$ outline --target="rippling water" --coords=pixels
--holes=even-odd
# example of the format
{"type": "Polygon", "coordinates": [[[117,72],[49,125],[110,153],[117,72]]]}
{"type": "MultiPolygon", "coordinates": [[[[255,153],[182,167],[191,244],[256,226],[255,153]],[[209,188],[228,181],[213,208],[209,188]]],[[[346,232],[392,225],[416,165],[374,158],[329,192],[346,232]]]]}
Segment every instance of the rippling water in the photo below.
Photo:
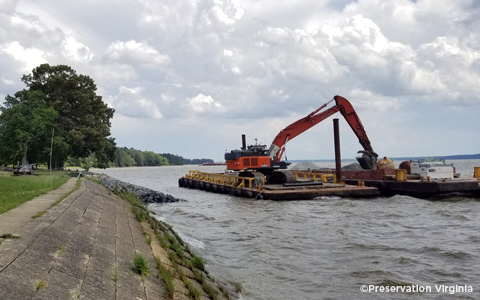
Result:
{"type": "MultiPolygon", "coordinates": [[[[157,204],[149,206],[161,218],[173,226],[198,253],[205,258],[209,269],[214,276],[242,284],[244,291],[242,299],[480,299],[480,219],[480,199],[454,196],[433,202],[405,196],[381,197],[359,200],[335,197],[327,197],[316,200],[279,202],[241,198],[178,187],[178,179],[190,170],[197,169],[209,172],[220,172],[225,167],[173,166],[171,167],[127,168],[98,170],[121,180],[164,192],[187,201],[167,204],[157,204]],[[361,293],[361,285],[406,286],[416,285],[432,287],[432,291],[424,293],[361,293]],[[473,292],[462,293],[436,292],[436,286],[472,286],[473,292]]],[[[462,176],[473,176],[473,166],[480,166],[480,160],[453,161],[462,176]]],[[[334,162],[319,164],[323,166],[334,167],[334,162]]]]}

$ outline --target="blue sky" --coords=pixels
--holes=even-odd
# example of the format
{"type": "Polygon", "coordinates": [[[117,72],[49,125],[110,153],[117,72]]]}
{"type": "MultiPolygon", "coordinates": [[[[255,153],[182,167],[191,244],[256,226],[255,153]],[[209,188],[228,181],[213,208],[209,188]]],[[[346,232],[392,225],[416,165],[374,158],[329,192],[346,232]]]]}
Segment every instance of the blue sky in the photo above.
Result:
{"type": "MultiPolygon", "coordinates": [[[[280,130],[319,107],[337,94],[350,100],[362,121],[375,151],[381,156],[423,156],[480,153],[479,125],[480,107],[480,3],[474,0],[384,0],[337,1],[329,0],[276,1],[232,0],[135,0],[116,1],[0,0],[0,99],[25,87],[19,79],[41,63],[69,65],[80,73],[88,75],[97,83],[98,93],[116,112],[112,124],[112,133],[119,145],[161,153],[168,152],[191,158],[209,158],[222,161],[224,151],[241,147],[241,134],[246,134],[249,143],[259,142],[269,145],[280,130]]],[[[334,159],[332,117],[326,120],[288,143],[286,152],[289,159],[334,159]]],[[[351,159],[362,146],[338,113],[335,118],[340,118],[342,157],[351,159]]]]}

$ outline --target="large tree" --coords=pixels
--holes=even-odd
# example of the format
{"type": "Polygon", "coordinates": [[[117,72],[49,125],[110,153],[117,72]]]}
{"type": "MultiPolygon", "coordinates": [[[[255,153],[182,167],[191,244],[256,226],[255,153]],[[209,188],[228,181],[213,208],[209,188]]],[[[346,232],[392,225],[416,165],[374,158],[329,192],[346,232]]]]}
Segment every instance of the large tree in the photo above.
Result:
{"type": "Polygon", "coordinates": [[[96,84],[89,76],[78,74],[71,67],[64,65],[51,66],[43,63],[29,74],[22,77],[22,81],[26,84],[30,91],[41,91],[45,96],[45,102],[47,106],[52,108],[59,114],[56,122],[60,133],[64,138],[69,150],[63,160],[70,156],[79,158],[88,157],[91,153],[95,153],[99,167],[108,167],[108,161],[115,160],[115,142],[113,138],[109,138],[111,125],[110,121],[113,117],[115,111],[102,101],[102,97],[96,94],[96,84]]]}
{"type": "MultiPolygon", "coordinates": [[[[44,100],[46,95],[39,91],[30,91],[24,90],[15,93],[14,97],[7,95],[3,104],[0,108],[0,161],[4,164],[14,164],[21,160],[24,165],[27,161],[44,162],[48,162],[51,144],[51,136],[58,113],[52,108],[47,106],[44,100]]],[[[62,139],[57,139],[59,149],[61,152],[62,139]]]]}

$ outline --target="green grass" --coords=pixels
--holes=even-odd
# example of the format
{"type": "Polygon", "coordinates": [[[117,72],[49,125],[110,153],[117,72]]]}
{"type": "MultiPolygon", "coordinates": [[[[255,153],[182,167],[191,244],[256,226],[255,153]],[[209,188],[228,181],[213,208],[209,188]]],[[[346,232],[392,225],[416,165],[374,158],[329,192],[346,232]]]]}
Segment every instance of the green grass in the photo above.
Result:
{"type": "Polygon", "coordinates": [[[143,276],[148,276],[150,269],[147,261],[142,255],[138,254],[136,254],[134,260],[134,266],[133,268],[134,272],[135,272],[143,276]]]}
{"type": "Polygon", "coordinates": [[[230,294],[229,296],[228,292],[223,285],[219,284],[217,284],[217,286],[218,290],[222,293],[227,300],[230,299],[230,294]]]}
{"type": "MultiPolygon", "coordinates": [[[[231,299],[229,292],[225,287],[215,282],[215,280],[209,276],[205,266],[205,260],[192,252],[188,246],[174,230],[170,225],[158,220],[151,216],[149,211],[144,207],[135,193],[120,192],[118,186],[114,186],[113,193],[128,201],[133,205],[132,210],[136,218],[140,222],[147,222],[153,231],[153,235],[144,232],[148,244],[152,243],[154,237],[168,254],[168,258],[173,266],[173,270],[167,269],[156,256],[155,260],[158,272],[156,276],[163,279],[166,285],[170,298],[175,299],[175,288],[173,284],[174,278],[179,278],[185,285],[189,292],[190,299],[201,299],[203,292],[208,295],[208,298],[215,300],[221,295],[227,299],[231,299]],[[189,269],[193,272],[194,278],[188,279],[181,270],[180,266],[189,269]]],[[[149,274],[149,268],[147,262],[142,256],[136,255],[135,257],[133,271],[142,275],[142,280],[149,274]]]]}
{"type": "Polygon", "coordinates": [[[199,282],[203,282],[204,278],[202,277],[204,277],[202,272],[201,272],[196,269],[191,269],[194,275],[194,278],[199,282]]]}
{"type": "Polygon", "coordinates": [[[145,220],[145,216],[144,211],[136,207],[132,206],[132,211],[135,215],[137,219],[139,222],[143,222],[145,220]]]}
{"type": "Polygon", "coordinates": [[[13,234],[7,233],[3,233],[5,234],[1,234],[0,237],[0,238],[7,239],[15,239],[20,237],[18,236],[13,234]]]}
{"type": "Polygon", "coordinates": [[[175,297],[175,290],[173,282],[173,277],[170,271],[161,263],[160,259],[156,258],[157,267],[167,287],[167,289],[172,299],[175,297]]]}
{"type": "Polygon", "coordinates": [[[203,259],[201,257],[194,255],[193,256],[191,260],[191,261],[194,267],[195,267],[203,271],[205,270],[205,267],[203,259]]]}
{"type": "Polygon", "coordinates": [[[42,287],[46,286],[46,282],[43,280],[40,281],[35,284],[35,287],[37,291],[41,289],[42,287]]]}
{"type": "Polygon", "coordinates": [[[36,214],[33,216],[31,217],[34,218],[38,218],[44,215],[47,211],[48,210],[43,210],[45,211],[41,211],[36,214]]]}
{"type": "MultiPolygon", "coordinates": [[[[101,180],[88,176],[86,178],[91,181],[96,183],[102,186],[104,186],[103,182],[101,180]]],[[[111,194],[110,191],[109,193],[111,194]]]]}
{"type": "Polygon", "coordinates": [[[62,245],[57,251],[55,256],[58,258],[63,252],[65,248],[65,245],[62,245]]]}
{"type": "Polygon", "coordinates": [[[44,174],[37,176],[0,176],[0,214],[1,214],[22,204],[36,197],[47,193],[52,190],[56,189],[66,182],[70,177],[63,177],[64,171],[56,171],[52,173],[52,189],[50,186],[50,175],[44,174]]]}
{"type": "Polygon", "coordinates": [[[128,201],[132,205],[142,209],[142,210],[146,211],[146,210],[145,206],[141,203],[140,198],[133,192],[129,192],[123,191],[125,192],[120,192],[118,189],[118,185],[115,185],[114,188],[113,193],[128,201]]]}
{"type": "Polygon", "coordinates": [[[216,290],[205,281],[203,281],[202,284],[204,290],[209,296],[212,300],[218,300],[216,290]]]}
{"type": "Polygon", "coordinates": [[[200,300],[201,298],[201,293],[195,286],[191,281],[186,278],[184,278],[183,282],[187,287],[189,291],[191,298],[195,299],[196,300],[200,300]]]}
{"type": "Polygon", "coordinates": [[[118,281],[118,269],[116,265],[115,265],[112,272],[112,279],[115,283],[115,285],[118,281]]]}
{"type": "Polygon", "coordinates": [[[150,246],[152,242],[152,237],[148,234],[146,236],[147,242],[150,246]]]}

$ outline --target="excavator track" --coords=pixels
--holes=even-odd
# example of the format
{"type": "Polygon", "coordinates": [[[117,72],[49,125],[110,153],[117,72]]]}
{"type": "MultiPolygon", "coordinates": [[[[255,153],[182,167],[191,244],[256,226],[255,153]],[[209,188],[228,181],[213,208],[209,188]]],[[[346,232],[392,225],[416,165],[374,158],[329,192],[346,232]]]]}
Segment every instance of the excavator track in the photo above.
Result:
{"type": "Polygon", "coordinates": [[[267,177],[267,182],[270,184],[277,184],[292,183],[296,182],[296,178],[295,174],[291,171],[287,170],[276,170],[272,172],[267,177]]]}
{"type": "Polygon", "coordinates": [[[255,171],[249,170],[241,171],[239,174],[240,177],[258,178],[265,177],[266,183],[271,184],[275,184],[292,183],[296,182],[296,178],[295,174],[291,171],[287,170],[279,170],[265,169],[263,170],[259,170],[255,171]]]}

